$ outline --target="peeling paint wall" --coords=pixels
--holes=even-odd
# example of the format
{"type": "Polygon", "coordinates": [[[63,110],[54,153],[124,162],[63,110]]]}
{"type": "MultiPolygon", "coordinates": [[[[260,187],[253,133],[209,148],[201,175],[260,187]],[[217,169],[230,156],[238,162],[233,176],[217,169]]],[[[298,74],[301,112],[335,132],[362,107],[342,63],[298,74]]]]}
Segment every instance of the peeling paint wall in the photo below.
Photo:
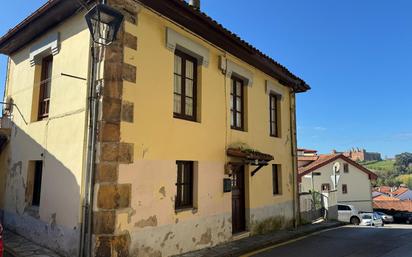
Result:
{"type": "Polygon", "coordinates": [[[230,178],[225,173],[225,164],[230,160],[226,155],[227,146],[238,143],[245,143],[251,147],[275,156],[274,164],[280,164],[282,176],[282,195],[273,195],[272,174],[272,165],[264,167],[253,177],[249,175],[255,167],[246,167],[245,175],[246,183],[246,199],[247,229],[254,234],[257,227],[265,222],[276,226],[276,217],[281,221],[280,228],[289,227],[293,221],[293,176],[290,131],[290,100],[289,89],[255,68],[218,49],[199,38],[143,7],[138,13],[136,27],[126,23],[125,31],[137,38],[137,48],[124,48],[124,62],[137,68],[136,83],[123,83],[123,100],[134,105],[133,119],[121,122],[120,140],[134,144],[133,163],[119,165],[118,183],[131,185],[131,207],[117,212],[116,232],[128,231],[130,235],[130,256],[168,256],[212,246],[232,240],[232,193],[223,193],[223,178],[230,178]],[[208,66],[200,66],[198,72],[199,110],[199,119],[197,123],[173,118],[173,71],[174,55],[166,46],[165,33],[167,26],[210,51],[208,66]],[[228,100],[230,95],[230,79],[226,78],[219,69],[219,59],[221,55],[251,71],[254,77],[252,86],[246,89],[246,110],[247,132],[242,132],[230,129],[230,109],[228,100]],[[195,162],[194,208],[182,211],[175,211],[176,182],[177,178],[176,160],[189,160],[195,162]],[[281,128],[281,138],[269,137],[269,97],[265,90],[266,80],[273,81],[273,85],[283,96],[280,106],[281,128]]]}
{"type": "Polygon", "coordinates": [[[5,181],[4,205],[0,206],[5,212],[4,222],[6,227],[40,244],[52,249],[65,256],[77,256],[81,207],[81,188],[85,146],[87,90],[88,86],[88,81],[66,77],[61,75],[63,73],[87,79],[89,64],[89,42],[90,35],[84,20],[84,14],[79,13],[50,31],[11,56],[9,79],[7,85],[7,95],[12,97],[28,124],[26,124],[15,109],[12,119],[12,131],[9,145],[10,153],[5,174],[1,178],[1,182],[5,181]],[[53,57],[49,118],[39,121],[35,118],[38,101],[36,94],[39,90],[38,75],[40,71],[40,65],[31,66],[29,59],[30,48],[50,35],[59,32],[60,44],[60,52],[53,57]],[[31,206],[31,193],[33,185],[28,179],[29,161],[43,160],[43,170],[40,203],[39,208],[31,206]]]}
{"type": "Polygon", "coordinates": [[[175,201],[176,189],[175,182],[177,178],[175,161],[143,161],[136,161],[133,165],[120,165],[119,181],[123,183],[132,183],[132,196],[131,211],[118,215],[117,226],[119,231],[128,230],[131,236],[131,256],[167,256],[215,245],[230,240],[232,235],[231,220],[231,195],[223,192],[224,163],[199,161],[197,165],[197,179],[206,183],[199,183],[197,190],[197,196],[194,200],[195,206],[193,210],[175,211],[175,201]]]}

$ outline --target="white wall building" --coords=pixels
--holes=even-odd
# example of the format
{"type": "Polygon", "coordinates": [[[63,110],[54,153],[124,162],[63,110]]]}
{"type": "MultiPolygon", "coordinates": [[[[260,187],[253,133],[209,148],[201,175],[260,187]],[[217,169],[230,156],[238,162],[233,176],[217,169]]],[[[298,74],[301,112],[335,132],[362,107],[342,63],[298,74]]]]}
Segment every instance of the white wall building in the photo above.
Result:
{"type": "Polygon", "coordinates": [[[334,154],[330,155],[319,155],[316,161],[314,161],[303,167],[299,168],[298,180],[299,179],[300,192],[307,192],[311,191],[326,192],[337,190],[337,199],[338,203],[346,204],[350,204],[356,207],[361,211],[372,211],[372,195],[371,180],[374,180],[378,177],[373,172],[352,160],[340,154],[334,154]],[[334,164],[340,167],[337,173],[338,182],[336,188],[334,186],[334,164]]]}

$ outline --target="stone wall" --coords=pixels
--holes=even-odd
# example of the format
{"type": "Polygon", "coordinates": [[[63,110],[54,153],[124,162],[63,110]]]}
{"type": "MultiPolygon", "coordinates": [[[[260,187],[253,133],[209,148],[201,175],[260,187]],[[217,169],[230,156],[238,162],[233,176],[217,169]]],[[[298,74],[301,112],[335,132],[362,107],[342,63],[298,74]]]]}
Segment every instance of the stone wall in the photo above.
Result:
{"type": "Polygon", "coordinates": [[[121,230],[117,228],[117,219],[120,212],[127,210],[131,207],[131,184],[118,183],[119,164],[132,164],[134,147],[132,143],[122,142],[120,132],[121,122],[133,122],[133,103],[123,101],[123,86],[125,82],[136,83],[137,71],[135,66],[125,63],[124,58],[124,48],[137,49],[137,38],[130,34],[125,32],[125,25],[137,26],[137,4],[131,1],[109,0],[108,4],[122,12],[126,18],[118,34],[117,41],[104,49],[100,48],[96,57],[99,62],[99,66],[103,68],[103,77],[96,82],[102,84],[103,88],[100,98],[100,112],[98,124],[98,136],[95,181],[95,201],[93,217],[94,251],[93,255],[97,257],[108,257],[113,256],[122,257],[129,256],[130,236],[128,230],[121,230]]]}

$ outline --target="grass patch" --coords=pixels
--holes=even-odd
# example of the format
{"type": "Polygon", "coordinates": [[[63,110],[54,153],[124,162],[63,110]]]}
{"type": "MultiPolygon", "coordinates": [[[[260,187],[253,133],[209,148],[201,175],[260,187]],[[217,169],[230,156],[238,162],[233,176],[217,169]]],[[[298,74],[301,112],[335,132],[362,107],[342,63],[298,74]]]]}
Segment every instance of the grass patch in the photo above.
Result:
{"type": "Polygon", "coordinates": [[[378,171],[387,173],[390,172],[394,171],[394,167],[395,161],[393,160],[384,160],[382,161],[374,161],[364,162],[360,162],[360,164],[373,171],[378,171]]]}

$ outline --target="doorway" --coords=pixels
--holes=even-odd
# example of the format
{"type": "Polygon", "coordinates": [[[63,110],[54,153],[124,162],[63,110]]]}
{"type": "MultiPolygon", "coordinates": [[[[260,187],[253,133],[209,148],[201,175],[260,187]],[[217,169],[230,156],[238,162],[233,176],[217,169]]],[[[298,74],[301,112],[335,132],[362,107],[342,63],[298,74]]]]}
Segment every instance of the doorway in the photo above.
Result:
{"type": "Polygon", "coordinates": [[[244,165],[240,165],[234,169],[232,176],[232,233],[235,234],[242,232],[246,230],[245,207],[245,169],[244,165]]]}

